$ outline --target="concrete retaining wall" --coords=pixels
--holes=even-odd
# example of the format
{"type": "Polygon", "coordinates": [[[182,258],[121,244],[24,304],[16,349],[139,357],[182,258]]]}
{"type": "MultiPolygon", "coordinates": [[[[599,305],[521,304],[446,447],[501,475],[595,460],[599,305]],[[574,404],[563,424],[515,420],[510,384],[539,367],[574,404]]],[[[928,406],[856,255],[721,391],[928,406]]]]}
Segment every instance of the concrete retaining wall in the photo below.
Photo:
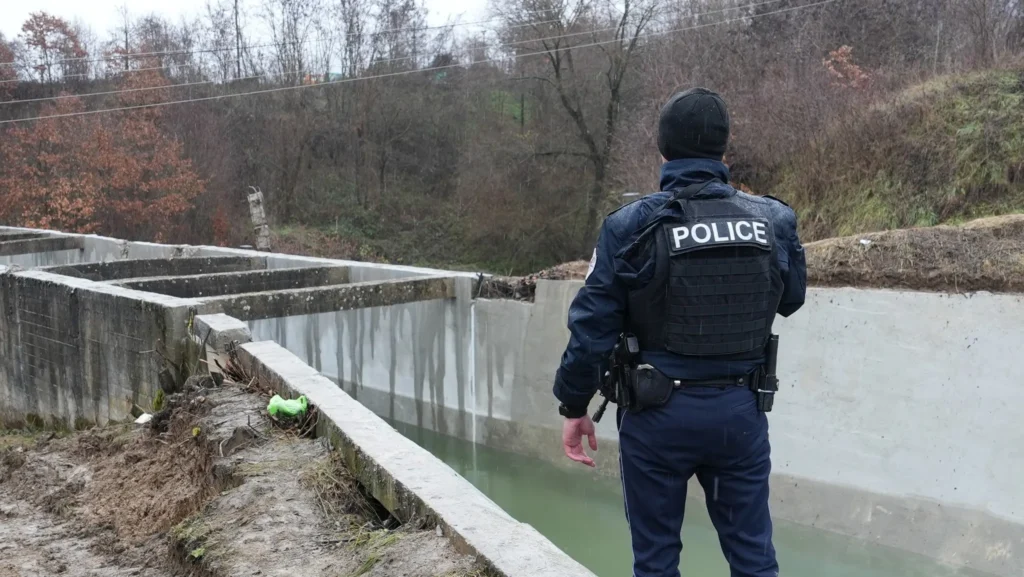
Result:
{"type": "MultiPolygon", "coordinates": [[[[1020,575],[1024,570],[1024,488],[1017,481],[1022,478],[1024,435],[1007,409],[1024,400],[1024,390],[1015,385],[1009,364],[1024,347],[1024,304],[1020,296],[981,294],[962,296],[877,290],[810,289],[807,306],[791,319],[780,319],[782,391],[771,419],[774,463],[772,508],[778,517],[899,548],[1000,575],[1020,575]]],[[[362,403],[380,415],[498,448],[566,464],[557,441],[561,423],[551,391],[553,374],[568,338],[566,310],[582,283],[540,281],[535,303],[479,300],[470,306],[474,347],[461,357],[455,342],[463,340],[450,309],[431,303],[339,313],[270,319],[249,323],[256,338],[274,339],[334,379],[362,403]]],[[[598,459],[600,474],[617,475],[616,431],[611,413],[597,428],[603,444],[598,459]]],[[[690,494],[700,500],[701,490],[694,482],[690,494]]]]}
{"type": "Polygon", "coordinates": [[[0,270],[0,305],[5,313],[0,320],[0,354],[4,355],[0,375],[0,419],[10,426],[24,423],[57,427],[85,426],[123,418],[131,413],[133,405],[150,408],[167,365],[163,360],[181,357],[189,312],[197,303],[38,271],[13,272],[0,270]]]}
{"type": "MultiPolygon", "coordinates": [[[[786,519],[863,538],[1000,575],[1024,575],[1024,451],[1024,430],[1016,426],[1012,408],[1024,401],[1024,393],[1010,365],[1024,348],[1024,299],[1018,295],[956,295],[857,289],[810,289],[807,306],[791,319],[780,319],[782,389],[771,419],[773,451],[773,514],[786,519]]],[[[319,297],[344,294],[344,288],[331,287],[206,299],[192,303],[202,313],[227,312],[246,321],[257,340],[273,340],[331,379],[376,414],[450,435],[567,465],[557,439],[561,422],[551,392],[552,377],[568,338],[566,310],[582,283],[539,281],[535,303],[473,299],[474,275],[208,247],[175,247],[82,236],[82,258],[113,260],[128,258],[234,257],[264,259],[266,269],[347,266],[351,283],[396,279],[393,286],[421,286],[410,302],[367,295],[363,308],[349,311],[343,297],[328,302],[319,297]]],[[[73,302],[111,301],[126,295],[101,292],[94,283],[74,289],[105,296],[66,296],[35,273],[5,274],[5,309],[34,295],[73,302]]],[[[17,386],[64,391],[75,373],[54,369],[32,374],[19,363],[0,384],[0,395],[18,409],[44,406],[17,386]]],[[[610,413],[597,429],[602,441],[597,474],[617,475],[614,420],[610,413]]],[[[74,393],[60,392],[45,402],[69,407],[81,405],[74,393]]],[[[85,314],[55,310],[52,304],[26,309],[25,319],[34,314],[85,314]]],[[[12,335],[9,317],[0,332],[9,352],[12,335]]],[[[144,309],[138,313],[158,328],[161,315],[144,309]]],[[[185,310],[180,300],[158,302],[164,309],[185,310]]],[[[60,341],[60,332],[32,336],[37,347],[43,338],[60,341]]],[[[114,328],[160,337],[160,333],[126,326],[114,328]]],[[[93,366],[77,359],[70,366],[93,366]]]]}
{"type": "MultiPolygon", "coordinates": [[[[1024,432],[1011,408],[1024,403],[1024,388],[1020,387],[1013,364],[1024,346],[1024,296],[987,294],[957,295],[858,289],[810,289],[806,306],[793,317],[776,322],[782,345],[779,366],[783,387],[770,418],[773,450],[773,513],[782,518],[894,546],[1000,575],[1024,575],[1024,432]]],[[[582,283],[539,281],[535,304],[488,301],[477,302],[477,363],[483,443],[565,463],[556,443],[560,422],[551,393],[552,377],[568,339],[567,308],[582,283]]],[[[597,462],[607,474],[617,475],[614,419],[608,416],[597,428],[603,443],[597,462]]],[[[693,482],[690,492],[700,498],[700,487],[693,482]]]]}

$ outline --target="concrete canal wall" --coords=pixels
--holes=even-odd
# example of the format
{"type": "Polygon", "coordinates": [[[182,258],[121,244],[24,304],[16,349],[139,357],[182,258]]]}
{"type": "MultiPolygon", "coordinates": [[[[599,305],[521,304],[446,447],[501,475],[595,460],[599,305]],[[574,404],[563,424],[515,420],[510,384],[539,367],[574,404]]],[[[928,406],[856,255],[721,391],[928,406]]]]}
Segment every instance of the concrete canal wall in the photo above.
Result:
{"type": "MultiPolygon", "coordinates": [[[[263,253],[233,249],[136,243],[91,236],[48,234],[43,238],[0,239],[0,264],[12,266],[3,276],[5,372],[0,373],[0,403],[8,415],[26,414],[87,422],[124,416],[124,396],[144,404],[159,381],[165,358],[178,358],[190,315],[227,313],[245,322],[255,341],[275,341],[377,415],[501,449],[564,464],[559,444],[560,421],[551,392],[552,377],[568,338],[565,313],[581,282],[539,281],[535,302],[476,299],[477,277],[473,274],[263,253]],[[134,335],[155,345],[112,355],[89,345],[94,335],[134,335]],[[80,348],[65,369],[33,367],[29,357],[42,347],[49,356],[70,342],[80,348]],[[36,315],[67,316],[44,334],[30,332],[36,315]],[[129,377],[108,376],[149,353],[129,377]]],[[[779,372],[783,385],[771,418],[773,454],[773,513],[781,518],[877,542],[999,575],[1024,575],[1024,430],[1013,423],[1024,392],[1010,366],[1024,347],[1024,301],[1021,296],[980,293],[965,295],[837,288],[809,290],[806,308],[775,325],[782,338],[779,372]]],[[[599,424],[598,474],[617,475],[614,418],[599,424]]],[[[12,234],[40,233],[9,228],[12,234]]]]}

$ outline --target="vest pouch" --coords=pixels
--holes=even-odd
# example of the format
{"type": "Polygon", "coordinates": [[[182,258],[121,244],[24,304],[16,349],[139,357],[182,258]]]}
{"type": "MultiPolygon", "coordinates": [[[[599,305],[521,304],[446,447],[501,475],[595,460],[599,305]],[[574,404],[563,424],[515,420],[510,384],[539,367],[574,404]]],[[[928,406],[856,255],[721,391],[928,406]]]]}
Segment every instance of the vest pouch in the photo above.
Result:
{"type": "Polygon", "coordinates": [[[653,279],[657,262],[654,256],[655,235],[657,231],[655,227],[648,227],[639,234],[637,238],[622,249],[614,256],[614,268],[616,277],[631,291],[641,290],[647,286],[653,279]]]}
{"type": "Polygon", "coordinates": [[[631,371],[630,377],[632,392],[632,401],[628,409],[635,412],[663,406],[668,400],[674,389],[672,381],[662,375],[650,365],[642,364],[631,371]]]}

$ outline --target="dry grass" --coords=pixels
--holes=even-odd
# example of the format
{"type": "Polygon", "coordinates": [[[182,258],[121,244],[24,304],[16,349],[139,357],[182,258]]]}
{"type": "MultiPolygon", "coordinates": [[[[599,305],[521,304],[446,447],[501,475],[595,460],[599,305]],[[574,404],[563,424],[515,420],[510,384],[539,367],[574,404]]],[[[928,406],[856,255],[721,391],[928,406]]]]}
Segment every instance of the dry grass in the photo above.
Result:
{"type": "Polygon", "coordinates": [[[879,232],[825,240],[808,244],[806,248],[809,284],[822,286],[863,286],[951,292],[991,291],[996,292],[1024,292],[1024,213],[974,220],[962,226],[940,226],[879,232]]]}

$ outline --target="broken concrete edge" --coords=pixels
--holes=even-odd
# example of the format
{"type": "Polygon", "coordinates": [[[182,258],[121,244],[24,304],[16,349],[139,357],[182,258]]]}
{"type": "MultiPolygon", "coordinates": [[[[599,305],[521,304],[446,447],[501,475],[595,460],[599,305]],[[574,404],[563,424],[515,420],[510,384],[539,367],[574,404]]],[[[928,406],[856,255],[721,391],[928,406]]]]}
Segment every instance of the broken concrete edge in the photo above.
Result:
{"type": "Polygon", "coordinates": [[[219,313],[215,314],[199,315],[194,318],[194,334],[197,341],[211,347],[218,353],[226,352],[227,347],[232,343],[244,344],[253,341],[248,325],[240,320],[225,314],[219,313]]]}
{"type": "Polygon", "coordinates": [[[402,521],[419,520],[437,523],[459,551],[476,556],[496,574],[507,577],[593,577],[593,573],[559,549],[531,526],[518,522],[474,486],[437,458],[401,434],[322,375],[275,342],[264,341],[242,345],[238,349],[239,362],[262,384],[291,397],[303,396],[319,410],[318,434],[327,437],[343,457],[350,473],[386,508],[402,521]]]}
{"type": "Polygon", "coordinates": [[[455,298],[455,278],[447,275],[414,277],[319,287],[314,287],[204,298],[200,312],[204,314],[222,312],[245,321],[385,306],[422,301],[455,298]]]}
{"type": "Polygon", "coordinates": [[[84,242],[81,238],[58,236],[46,236],[46,237],[6,241],[0,236],[0,256],[8,256],[25,254],[53,252],[67,250],[79,250],[84,249],[84,242]]]}

